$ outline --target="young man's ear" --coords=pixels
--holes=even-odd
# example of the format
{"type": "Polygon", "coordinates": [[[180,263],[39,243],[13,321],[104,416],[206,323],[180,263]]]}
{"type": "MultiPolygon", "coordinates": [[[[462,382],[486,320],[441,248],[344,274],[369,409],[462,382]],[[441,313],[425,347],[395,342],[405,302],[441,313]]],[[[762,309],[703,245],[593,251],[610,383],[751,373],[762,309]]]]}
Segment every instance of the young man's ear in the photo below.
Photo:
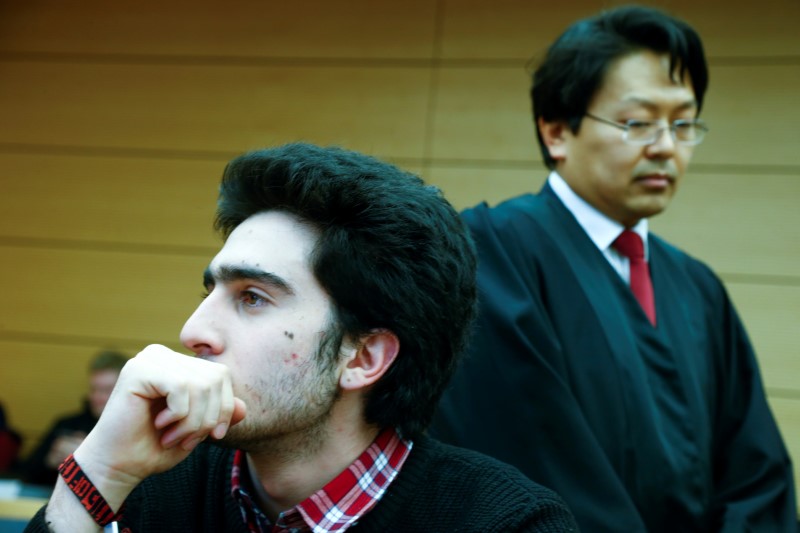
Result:
{"type": "Polygon", "coordinates": [[[399,340],[393,332],[386,330],[376,330],[362,337],[356,346],[354,355],[349,359],[340,377],[340,386],[345,390],[357,390],[368,386],[378,381],[389,368],[394,361],[399,351],[400,345],[399,340]]]}
{"type": "Polygon", "coordinates": [[[571,134],[568,125],[562,121],[546,122],[541,116],[537,123],[540,135],[549,152],[551,158],[558,161],[566,159],[566,149],[565,136],[571,134]]]}

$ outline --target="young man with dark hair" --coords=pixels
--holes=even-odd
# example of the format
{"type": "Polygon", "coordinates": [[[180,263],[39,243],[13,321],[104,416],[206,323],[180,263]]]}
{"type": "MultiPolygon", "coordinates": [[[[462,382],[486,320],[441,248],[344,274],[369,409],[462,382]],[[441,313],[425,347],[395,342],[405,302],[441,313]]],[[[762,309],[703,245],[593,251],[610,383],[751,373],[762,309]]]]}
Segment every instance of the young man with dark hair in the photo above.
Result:
{"type": "Polygon", "coordinates": [[[667,208],[707,127],[698,117],[709,78],[700,37],[686,23],[651,8],[626,6],[574,23],[550,48],[534,75],[531,94],[541,150],[551,173],[540,194],[517,197],[490,209],[485,203],[463,213],[479,250],[479,316],[469,353],[442,401],[432,433],[448,442],[473,448],[515,465],[532,479],[559,492],[574,512],[582,530],[594,532],[759,531],[796,531],[796,510],[791,462],[766,401],[753,348],[722,284],[708,267],[648,232],[647,219],[667,208]]]}
{"type": "Polygon", "coordinates": [[[158,345],[146,348],[127,364],[111,399],[96,428],[65,463],[50,504],[36,516],[28,530],[91,531],[112,520],[134,532],[389,531],[577,531],[573,517],[557,495],[531,482],[515,469],[480,454],[440,444],[422,434],[463,347],[473,315],[476,291],[474,249],[462,221],[436,188],[425,186],[419,178],[373,158],[339,149],[296,144],[245,154],[228,164],[223,177],[215,224],[226,242],[204,273],[207,295],[181,331],[181,342],[197,356],[190,358],[158,345]]]}

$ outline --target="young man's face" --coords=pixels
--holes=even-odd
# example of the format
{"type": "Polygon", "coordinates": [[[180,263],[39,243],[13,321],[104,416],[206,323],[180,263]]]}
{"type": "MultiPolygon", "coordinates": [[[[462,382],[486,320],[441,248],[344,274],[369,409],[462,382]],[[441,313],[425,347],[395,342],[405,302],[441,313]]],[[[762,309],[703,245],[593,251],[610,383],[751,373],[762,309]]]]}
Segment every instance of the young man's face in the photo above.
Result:
{"type": "MultiPolygon", "coordinates": [[[[609,217],[627,226],[632,226],[640,219],[660,213],[668,206],[687,167],[694,147],[676,144],[668,129],[653,144],[642,146],[629,145],[622,140],[623,131],[611,125],[584,117],[578,133],[574,134],[566,127],[561,128],[561,143],[548,146],[557,161],[556,169],[578,195],[609,217]]],[[[664,126],[678,119],[694,119],[698,111],[695,96],[688,73],[683,82],[671,80],[668,56],[646,51],[625,56],[612,63],[600,88],[590,102],[587,113],[623,124],[628,120],[660,121],[664,126]]]]}
{"type": "Polygon", "coordinates": [[[235,394],[247,403],[247,416],[243,422],[231,428],[225,441],[234,446],[253,451],[272,437],[323,427],[338,394],[338,369],[334,364],[322,369],[317,356],[323,338],[333,336],[331,328],[332,305],[329,297],[319,284],[310,269],[309,254],[317,239],[316,232],[287,213],[271,211],[252,216],[234,230],[207,270],[205,284],[209,293],[185,325],[181,334],[182,343],[201,357],[230,367],[235,394]]]}

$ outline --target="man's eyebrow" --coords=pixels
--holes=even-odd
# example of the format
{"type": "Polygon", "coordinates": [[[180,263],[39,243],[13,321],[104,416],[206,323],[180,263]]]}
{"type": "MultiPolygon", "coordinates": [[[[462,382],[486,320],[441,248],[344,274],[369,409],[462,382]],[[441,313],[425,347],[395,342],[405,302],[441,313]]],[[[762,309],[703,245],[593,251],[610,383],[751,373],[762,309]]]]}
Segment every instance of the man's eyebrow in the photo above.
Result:
{"type": "MultiPolygon", "coordinates": [[[[657,103],[645,98],[635,97],[637,96],[632,96],[621,100],[625,103],[637,104],[650,109],[655,109],[661,106],[657,103]]],[[[697,102],[694,98],[683,102],[678,105],[675,109],[689,109],[697,107],[697,102]]]]}
{"type": "Polygon", "coordinates": [[[294,291],[290,283],[276,274],[256,268],[248,267],[226,266],[221,266],[214,271],[208,266],[203,273],[203,280],[204,286],[208,287],[214,285],[218,282],[227,283],[244,280],[251,280],[277,289],[289,295],[293,295],[294,291]]]}

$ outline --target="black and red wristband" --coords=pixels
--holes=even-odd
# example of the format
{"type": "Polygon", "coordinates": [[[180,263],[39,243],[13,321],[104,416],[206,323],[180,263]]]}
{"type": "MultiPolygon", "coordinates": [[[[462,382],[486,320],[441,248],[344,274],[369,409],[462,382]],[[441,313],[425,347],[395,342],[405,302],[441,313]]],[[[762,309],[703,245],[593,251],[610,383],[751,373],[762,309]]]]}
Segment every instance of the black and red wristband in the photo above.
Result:
{"type": "Polygon", "coordinates": [[[66,484],[75,495],[96,523],[102,527],[114,521],[120,521],[124,505],[118,513],[114,513],[106,501],[91,481],[84,473],[81,468],[75,460],[71,453],[59,467],[58,471],[64,480],[66,484]]]}

